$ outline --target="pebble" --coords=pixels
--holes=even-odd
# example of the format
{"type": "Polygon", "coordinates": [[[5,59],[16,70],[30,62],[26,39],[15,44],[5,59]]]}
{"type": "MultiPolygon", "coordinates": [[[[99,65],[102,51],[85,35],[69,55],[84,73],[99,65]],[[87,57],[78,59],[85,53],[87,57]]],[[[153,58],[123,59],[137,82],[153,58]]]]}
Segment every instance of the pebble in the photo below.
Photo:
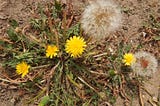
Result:
{"type": "Polygon", "coordinates": [[[3,93],[5,92],[5,89],[1,89],[0,92],[3,93]]]}

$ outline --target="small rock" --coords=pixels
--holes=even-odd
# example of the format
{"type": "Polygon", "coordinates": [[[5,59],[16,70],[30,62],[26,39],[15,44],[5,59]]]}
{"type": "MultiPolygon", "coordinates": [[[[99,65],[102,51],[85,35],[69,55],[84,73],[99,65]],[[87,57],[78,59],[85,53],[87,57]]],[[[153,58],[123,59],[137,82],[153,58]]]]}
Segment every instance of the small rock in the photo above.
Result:
{"type": "Polygon", "coordinates": [[[147,33],[143,32],[142,33],[143,37],[146,37],[147,33]]]}
{"type": "Polygon", "coordinates": [[[15,104],[16,100],[17,99],[13,98],[9,101],[11,101],[11,103],[15,104]]]}
{"type": "Polygon", "coordinates": [[[2,89],[0,92],[3,93],[5,92],[5,89],[2,89]]]}

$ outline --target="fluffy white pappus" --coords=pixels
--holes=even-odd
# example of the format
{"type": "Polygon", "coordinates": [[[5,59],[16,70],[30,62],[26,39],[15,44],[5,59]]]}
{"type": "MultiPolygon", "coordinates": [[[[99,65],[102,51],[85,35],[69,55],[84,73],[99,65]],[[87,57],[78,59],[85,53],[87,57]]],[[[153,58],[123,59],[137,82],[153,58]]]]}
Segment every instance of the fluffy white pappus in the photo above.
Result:
{"type": "Polygon", "coordinates": [[[92,2],[85,8],[85,9],[82,15],[81,20],[81,26],[86,34],[95,38],[103,38],[109,36],[110,33],[114,31],[121,25],[122,21],[121,11],[120,10],[117,5],[113,2],[109,0],[97,0],[92,2]]]}
{"type": "Polygon", "coordinates": [[[136,62],[132,64],[131,65],[131,69],[132,67],[133,71],[136,75],[145,77],[146,76],[150,76],[155,72],[156,72],[158,67],[158,63],[155,57],[151,54],[147,52],[141,51],[136,53],[134,54],[136,55],[134,55],[136,59],[136,62]]]}

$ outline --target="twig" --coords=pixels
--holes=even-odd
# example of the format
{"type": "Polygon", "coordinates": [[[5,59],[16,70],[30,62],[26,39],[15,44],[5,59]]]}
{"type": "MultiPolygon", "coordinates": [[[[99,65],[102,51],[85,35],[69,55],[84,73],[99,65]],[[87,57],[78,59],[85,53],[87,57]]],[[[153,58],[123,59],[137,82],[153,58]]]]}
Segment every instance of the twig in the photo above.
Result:
{"type": "MultiPolygon", "coordinates": [[[[1,81],[12,83],[12,81],[6,79],[0,78],[1,81]]],[[[17,84],[17,83],[16,82],[16,84],[17,84]]]]}
{"type": "Polygon", "coordinates": [[[51,30],[54,32],[56,40],[56,45],[59,49],[59,38],[57,30],[55,29],[56,30],[51,30]]]}
{"type": "Polygon", "coordinates": [[[153,97],[153,95],[145,88],[141,86],[139,87],[144,90],[150,97],[153,97]]]}
{"type": "MultiPolygon", "coordinates": [[[[0,80],[6,82],[19,85],[21,83],[27,82],[25,81],[18,81],[10,79],[11,78],[6,79],[0,78],[0,80]],[[8,81],[8,79],[9,79],[9,80],[8,81]]],[[[28,77],[30,81],[34,81],[33,80],[28,74],[27,77],[28,77]]],[[[40,85],[36,84],[36,86],[37,86],[41,89],[43,89],[40,85]]]]}
{"type": "Polygon", "coordinates": [[[2,37],[0,37],[0,41],[1,40],[8,43],[12,44],[14,43],[9,40],[9,39],[2,37]]]}
{"type": "Polygon", "coordinates": [[[19,85],[20,83],[27,82],[25,81],[21,81],[13,80],[6,76],[6,75],[2,75],[8,79],[0,78],[1,82],[2,81],[10,83],[19,85]]]}
{"type": "Polygon", "coordinates": [[[68,29],[71,24],[73,20],[74,16],[72,15],[70,20],[69,21],[67,25],[67,27],[68,29]]]}
{"type": "Polygon", "coordinates": [[[82,88],[79,84],[74,81],[68,74],[67,77],[72,84],[76,86],[80,89],[82,88]]]}
{"type": "Polygon", "coordinates": [[[33,71],[35,69],[39,69],[48,67],[52,64],[46,64],[48,65],[44,65],[33,67],[32,66],[33,71]]]}
{"type": "Polygon", "coordinates": [[[155,104],[152,100],[153,99],[149,99],[148,102],[153,106],[159,106],[155,104]]]}
{"type": "Polygon", "coordinates": [[[21,43],[23,48],[23,52],[26,52],[26,50],[24,42],[21,40],[21,43]]]}
{"type": "MultiPolygon", "coordinates": [[[[130,101],[129,96],[128,98],[123,88],[123,84],[121,82],[120,84],[120,93],[123,98],[128,101],[130,101]]],[[[124,76],[122,74],[121,77],[124,84],[124,76]]]]}
{"type": "Polygon", "coordinates": [[[107,53],[103,53],[93,56],[95,58],[107,55],[107,53]]]}
{"type": "MultiPolygon", "coordinates": [[[[29,80],[33,82],[33,78],[32,80],[31,76],[27,75],[26,75],[28,79],[29,77],[29,80]]],[[[36,83],[35,85],[41,89],[43,90],[43,86],[42,88],[39,84],[36,83]]]]}
{"type": "Polygon", "coordinates": [[[105,73],[101,73],[93,71],[88,71],[93,74],[94,74],[98,75],[96,74],[101,75],[107,76],[109,75],[105,73]]]}
{"type": "Polygon", "coordinates": [[[103,102],[108,106],[112,106],[109,102],[105,101],[107,102],[103,102]]]}
{"type": "Polygon", "coordinates": [[[140,86],[139,87],[139,97],[140,101],[139,101],[141,106],[144,106],[144,103],[142,97],[140,86]]]}
{"type": "Polygon", "coordinates": [[[158,93],[158,102],[160,102],[160,88],[159,86],[158,93]]]}
{"type": "Polygon", "coordinates": [[[85,81],[81,78],[79,77],[77,78],[90,88],[97,93],[99,92],[95,89],[85,81]]]}
{"type": "Polygon", "coordinates": [[[141,90],[142,89],[153,99],[149,99],[148,102],[154,106],[160,106],[155,104],[158,104],[158,100],[155,100],[152,94],[145,88],[141,86],[141,90]]]}
{"type": "Polygon", "coordinates": [[[30,27],[30,25],[25,25],[27,26],[23,27],[22,32],[23,35],[26,35],[26,29],[30,27]]]}
{"type": "Polygon", "coordinates": [[[46,90],[46,88],[43,88],[42,91],[39,92],[38,95],[33,98],[25,103],[26,104],[28,104],[32,102],[38,98],[42,96],[42,95],[46,90]]]}

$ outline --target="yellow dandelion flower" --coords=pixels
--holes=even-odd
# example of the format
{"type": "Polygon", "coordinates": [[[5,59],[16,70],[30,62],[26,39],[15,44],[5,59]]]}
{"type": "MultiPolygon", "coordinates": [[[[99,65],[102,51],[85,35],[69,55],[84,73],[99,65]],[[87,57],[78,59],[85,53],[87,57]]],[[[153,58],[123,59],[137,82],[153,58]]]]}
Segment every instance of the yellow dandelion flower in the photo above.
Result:
{"type": "Polygon", "coordinates": [[[48,45],[46,51],[46,55],[47,57],[52,58],[57,56],[57,52],[60,50],[54,45],[48,45]]]}
{"type": "Polygon", "coordinates": [[[16,65],[16,73],[20,75],[21,74],[22,74],[21,77],[23,78],[29,71],[30,66],[25,62],[22,62],[16,65]]]}
{"type": "Polygon", "coordinates": [[[134,62],[135,62],[136,59],[135,58],[133,54],[131,53],[126,53],[123,57],[123,61],[122,59],[123,63],[126,63],[124,64],[129,66],[134,62]]]}
{"type": "Polygon", "coordinates": [[[76,58],[76,57],[80,57],[80,55],[84,52],[86,45],[86,43],[83,38],[78,36],[79,37],[75,36],[72,36],[74,37],[70,37],[69,40],[66,41],[65,50],[67,53],[71,55],[71,57],[76,58]]]}

